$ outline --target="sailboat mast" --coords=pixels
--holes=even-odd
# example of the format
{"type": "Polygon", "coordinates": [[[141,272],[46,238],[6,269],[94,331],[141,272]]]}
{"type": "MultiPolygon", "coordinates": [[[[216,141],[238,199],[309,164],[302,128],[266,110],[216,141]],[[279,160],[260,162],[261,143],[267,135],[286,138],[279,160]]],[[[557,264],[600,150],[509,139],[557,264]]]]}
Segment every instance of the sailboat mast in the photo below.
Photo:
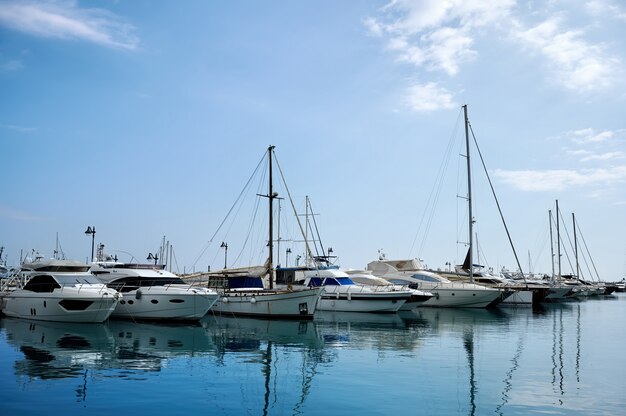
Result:
{"type": "Polygon", "coordinates": [[[274,196],[273,192],[272,161],[272,153],[275,146],[270,145],[268,148],[269,178],[269,189],[268,193],[269,203],[269,237],[268,241],[269,255],[268,260],[269,284],[269,288],[273,290],[273,202],[274,196]]]}
{"type": "Polygon", "coordinates": [[[553,237],[552,228],[552,214],[550,209],[549,212],[549,222],[550,232],[551,252],[551,268],[552,274],[551,279],[551,283],[554,283],[555,278],[554,257],[553,237]]]}
{"type": "Polygon", "coordinates": [[[463,106],[464,111],[465,127],[466,149],[467,173],[468,189],[467,202],[468,200],[469,230],[469,250],[468,254],[469,264],[469,271],[470,281],[474,283],[473,270],[473,217],[472,208],[471,173],[470,154],[469,131],[469,124],[467,110],[467,105],[463,106]]]}
{"type": "Polygon", "coordinates": [[[561,261],[560,242],[560,228],[559,223],[560,225],[559,216],[560,216],[558,204],[558,200],[556,200],[556,211],[557,241],[557,251],[558,271],[558,275],[559,281],[561,278],[561,261]]]}
{"type": "Polygon", "coordinates": [[[575,215],[576,214],[572,213],[572,217],[574,238],[575,258],[576,264],[576,278],[580,280],[579,269],[578,253],[577,244],[576,223],[575,219],[575,215]]]}

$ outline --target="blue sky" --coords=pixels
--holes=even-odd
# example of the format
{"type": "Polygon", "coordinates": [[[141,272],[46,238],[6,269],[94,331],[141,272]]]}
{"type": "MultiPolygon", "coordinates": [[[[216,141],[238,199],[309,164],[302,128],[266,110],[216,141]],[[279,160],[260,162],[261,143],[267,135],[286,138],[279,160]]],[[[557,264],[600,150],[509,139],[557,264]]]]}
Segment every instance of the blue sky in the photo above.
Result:
{"type": "MultiPolygon", "coordinates": [[[[265,210],[255,217],[243,206],[216,232],[270,144],[274,146],[298,212],[303,214],[305,197],[309,195],[324,246],[332,247],[343,267],[362,268],[383,250],[388,258],[420,257],[431,268],[462,261],[465,254],[466,222],[463,133],[459,120],[462,104],[468,104],[470,120],[524,270],[551,273],[548,213],[558,199],[564,223],[572,239],[571,213],[575,214],[593,264],[582,268],[586,276],[594,264],[603,280],[618,280],[626,274],[626,137],[625,112],[626,6],[616,1],[348,1],[290,2],[14,1],[0,1],[0,145],[1,151],[0,242],[11,265],[32,248],[51,257],[58,237],[66,257],[84,260],[91,254],[91,239],[83,233],[87,226],[96,226],[96,241],[126,261],[130,252],[139,260],[158,249],[164,236],[173,246],[177,271],[223,267],[222,240],[229,243],[229,266],[255,264],[262,258],[265,210]]],[[[473,149],[474,213],[481,262],[494,268],[517,268],[477,154],[473,149]]],[[[292,212],[283,200],[281,214],[281,261],[288,247],[302,254],[292,212]]],[[[262,187],[247,194],[253,206],[262,187]]],[[[564,254],[563,272],[572,271],[564,254]]]]}

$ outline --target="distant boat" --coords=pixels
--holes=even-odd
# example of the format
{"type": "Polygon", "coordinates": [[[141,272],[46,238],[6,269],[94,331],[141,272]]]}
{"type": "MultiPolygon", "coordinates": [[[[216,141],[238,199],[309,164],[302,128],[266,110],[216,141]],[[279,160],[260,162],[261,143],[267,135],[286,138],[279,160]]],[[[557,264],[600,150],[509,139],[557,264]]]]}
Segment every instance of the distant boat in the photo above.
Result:
{"type": "Polygon", "coordinates": [[[35,261],[23,263],[19,271],[14,277],[14,281],[18,284],[16,288],[2,294],[2,312],[7,316],[33,320],[67,322],[102,322],[109,318],[122,296],[115,290],[108,288],[89,272],[90,266],[81,262],[70,260],[50,260],[36,259],[35,261]]]}
{"type": "Polygon", "coordinates": [[[425,302],[422,306],[483,308],[496,305],[503,300],[504,290],[492,288],[472,283],[454,282],[436,273],[425,270],[417,259],[401,260],[391,260],[382,259],[368,263],[367,267],[374,275],[385,279],[392,283],[407,285],[411,288],[431,292],[434,296],[425,302]]]}
{"type": "Polygon", "coordinates": [[[92,267],[91,272],[102,282],[110,288],[117,290],[124,295],[110,317],[138,320],[172,320],[176,321],[193,320],[200,320],[209,310],[218,299],[218,293],[213,289],[192,286],[184,281],[178,276],[164,269],[164,265],[126,263],[112,261],[98,261],[92,267]]]}
{"type": "Polygon", "coordinates": [[[407,301],[400,307],[399,311],[409,311],[423,305],[423,304],[434,296],[432,293],[415,289],[411,289],[408,285],[398,285],[391,283],[387,280],[373,275],[371,271],[365,270],[345,270],[351,280],[360,285],[375,286],[390,286],[394,288],[394,290],[407,290],[411,291],[411,295],[407,301]]]}
{"type": "Polygon", "coordinates": [[[396,313],[412,295],[412,291],[407,288],[401,289],[391,286],[358,285],[344,272],[332,267],[315,269],[311,268],[302,268],[295,273],[295,284],[305,287],[320,287],[324,289],[317,309],[321,311],[352,312],[396,313]]]}

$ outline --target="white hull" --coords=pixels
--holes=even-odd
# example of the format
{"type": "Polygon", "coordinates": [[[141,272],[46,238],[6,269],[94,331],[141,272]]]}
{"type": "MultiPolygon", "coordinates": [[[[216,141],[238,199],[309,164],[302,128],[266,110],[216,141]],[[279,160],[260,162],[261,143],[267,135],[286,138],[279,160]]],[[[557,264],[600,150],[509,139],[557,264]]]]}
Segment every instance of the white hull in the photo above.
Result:
{"type": "Polygon", "coordinates": [[[219,299],[209,311],[215,313],[230,316],[244,316],[287,319],[312,319],[318,303],[322,288],[287,291],[264,289],[251,289],[229,290],[222,292],[219,299]]]}
{"type": "Polygon", "coordinates": [[[143,287],[139,289],[124,293],[124,297],[116,307],[111,317],[120,318],[148,320],[198,320],[204,316],[218,299],[218,294],[213,291],[209,291],[203,288],[192,288],[184,286],[169,285],[171,286],[161,286],[143,287]]]}
{"type": "Polygon", "coordinates": [[[360,287],[359,286],[326,286],[325,290],[320,299],[317,309],[323,311],[348,312],[363,312],[386,313],[393,313],[398,311],[405,303],[408,298],[405,291],[403,296],[393,292],[360,292],[345,290],[354,287],[360,287]],[[336,290],[346,288],[343,290],[336,290]]]}
{"type": "Polygon", "coordinates": [[[501,296],[501,291],[497,290],[477,290],[457,288],[425,288],[422,290],[427,290],[435,295],[429,300],[424,302],[423,306],[434,307],[457,307],[480,308],[484,308],[491,304],[496,299],[501,296]]]}
{"type": "Polygon", "coordinates": [[[519,290],[521,291],[516,291],[501,302],[499,305],[504,306],[532,306],[533,300],[533,291],[529,290],[519,290]]]}
{"type": "Polygon", "coordinates": [[[9,317],[24,318],[32,320],[66,322],[84,322],[95,323],[102,322],[109,318],[118,303],[119,296],[111,290],[94,291],[87,289],[63,289],[49,293],[38,293],[17,289],[3,296],[3,307],[2,312],[9,317]],[[88,304],[86,308],[82,308],[88,304]]]}

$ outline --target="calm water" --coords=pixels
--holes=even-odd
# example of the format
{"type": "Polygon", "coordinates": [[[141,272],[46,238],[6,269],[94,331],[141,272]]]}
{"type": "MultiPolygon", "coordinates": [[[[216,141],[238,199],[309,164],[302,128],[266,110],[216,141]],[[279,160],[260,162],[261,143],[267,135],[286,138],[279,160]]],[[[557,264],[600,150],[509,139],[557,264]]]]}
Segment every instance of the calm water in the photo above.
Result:
{"type": "Polygon", "coordinates": [[[102,325],[39,323],[6,318],[0,320],[0,416],[27,416],[62,411],[63,415],[147,414],[154,415],[322,415],[360,414],[373,415],[408,414],[526,415],[531,413],[579,415],[613,415],[626,413],[626,293],[607,298],[549,305],[539,312],[526,308],[487,310],[424,309],[399,315],[341,314],[320,313],[313,322],[287,322],[206,316],[199,326],[145,324],[114,320],[102,325]]]}

